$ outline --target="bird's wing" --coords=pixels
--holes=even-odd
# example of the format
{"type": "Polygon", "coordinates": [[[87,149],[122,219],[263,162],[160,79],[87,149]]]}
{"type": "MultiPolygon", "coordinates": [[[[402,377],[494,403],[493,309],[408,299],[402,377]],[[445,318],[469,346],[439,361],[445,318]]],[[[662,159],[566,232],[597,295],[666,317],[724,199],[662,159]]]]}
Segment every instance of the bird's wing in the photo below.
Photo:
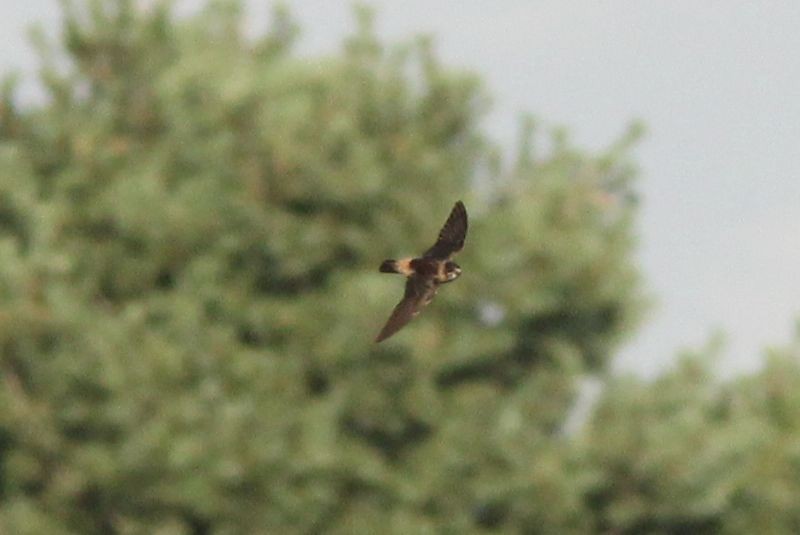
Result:
{"type": "Polygon", "coordinates": [[[461,201],[457,201],[451,211],[449,217],[440,231],[438,238],[435,244],[422,255],[439,259],[447,259],[453,254],[459,251],[463,248],[468,226],[468,222],[467,213],[465,207],[461,201]]]}
{"type": "Polygon", "coordinates": [[[422,308],[429,304],[437,292],[438,286],[436,282],[430,277],[423,277],[419,275],[412,275],[407,280],[404,296],[403,298],[394,309],[391,315],[375,340],[376,343],[383,341],[397,332],[419,313],[422,308]]]}

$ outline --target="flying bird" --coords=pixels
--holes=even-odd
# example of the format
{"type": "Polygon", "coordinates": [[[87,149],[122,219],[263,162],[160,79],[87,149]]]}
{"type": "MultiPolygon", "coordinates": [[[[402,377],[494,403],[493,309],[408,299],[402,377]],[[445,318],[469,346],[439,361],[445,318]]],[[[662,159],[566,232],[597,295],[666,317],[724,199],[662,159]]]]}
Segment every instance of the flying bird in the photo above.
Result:
{"type": "Polygon", "coordinates": [[[436,243],[419,257],[411,257],[398,260],[385,260],[378,269],[383,273],[396,273],[404,275],[407,279],[403,297],[374,341],[378,343],[390,337],[402,328],[426,306],[430,303],[437,292],[440,285],[451,282],[461,275],[461,267],[450,259],[463,248],[468,226],[467,212],[462,202],[457,201],[451,211],[449,217],[440,231],[436,243]]]}

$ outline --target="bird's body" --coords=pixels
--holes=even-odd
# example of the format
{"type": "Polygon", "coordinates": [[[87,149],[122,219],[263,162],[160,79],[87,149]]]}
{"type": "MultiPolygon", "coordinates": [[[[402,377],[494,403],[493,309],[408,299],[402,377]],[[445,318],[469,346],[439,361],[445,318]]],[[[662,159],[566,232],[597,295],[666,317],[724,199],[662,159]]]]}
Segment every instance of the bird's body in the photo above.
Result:
{"type": "Polygon", "coordinates": [[[419,257],[411,257],[398,260],[385,260],[378,269],[385,273],[398,273],[407,277],[404,297],[396,307],[375,341],[380,342],[391,336],[403,327],[433,299],[440,285],[455,280],[461,273],[461,268],[450,258],[463,247],[468,225],[466,209],[460,200],[454,206],[434,245],[419,257]]]}
{"type": "MultiPolygon", "coordinates": [[[[391,265],[381,269],[382,272],[393,273],[398,273],[408,277],[415,275],[434,278],[439,283],[451,282],[454,278],[452,276],[453,270],[447,272],[448,262],[438,259],[424,256],[416,258],[410,257],[405,259],[385,261],[393,263],[391,265]]],[[[454,261],[449,264],[455,265],[454,261]]]]}

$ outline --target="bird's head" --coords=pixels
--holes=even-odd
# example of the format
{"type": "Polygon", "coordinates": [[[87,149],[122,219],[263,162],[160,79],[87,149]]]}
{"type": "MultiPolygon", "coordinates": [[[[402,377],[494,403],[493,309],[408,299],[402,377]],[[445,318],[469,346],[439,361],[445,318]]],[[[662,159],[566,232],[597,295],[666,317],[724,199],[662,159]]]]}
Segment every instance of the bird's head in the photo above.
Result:
{"type": "Polygon", "coordinates": [[[448,281],[455,280],[460,275],[462,270],[459,265],[452,261],[448,261],[445,265],[445,273],[448,281]]]}

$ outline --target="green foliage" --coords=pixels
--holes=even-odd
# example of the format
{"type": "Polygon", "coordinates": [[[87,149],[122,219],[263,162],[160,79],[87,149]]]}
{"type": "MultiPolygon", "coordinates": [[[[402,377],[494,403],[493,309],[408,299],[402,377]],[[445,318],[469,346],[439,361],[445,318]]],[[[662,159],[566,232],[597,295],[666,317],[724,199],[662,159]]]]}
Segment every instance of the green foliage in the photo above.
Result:
{"type": "Polygon", "coordinates": [[[593,531],[620,533],[796,533],[800,527],[800,388],[800,344],[771,354],[763,370],[755,375],[723,382],[714,379],[707,357],[690,355],[673,371],[651,384],[630,378],[611,382],[581,440],[579,456],[593,472],[586,497],[595,519],[593,531]]]}

